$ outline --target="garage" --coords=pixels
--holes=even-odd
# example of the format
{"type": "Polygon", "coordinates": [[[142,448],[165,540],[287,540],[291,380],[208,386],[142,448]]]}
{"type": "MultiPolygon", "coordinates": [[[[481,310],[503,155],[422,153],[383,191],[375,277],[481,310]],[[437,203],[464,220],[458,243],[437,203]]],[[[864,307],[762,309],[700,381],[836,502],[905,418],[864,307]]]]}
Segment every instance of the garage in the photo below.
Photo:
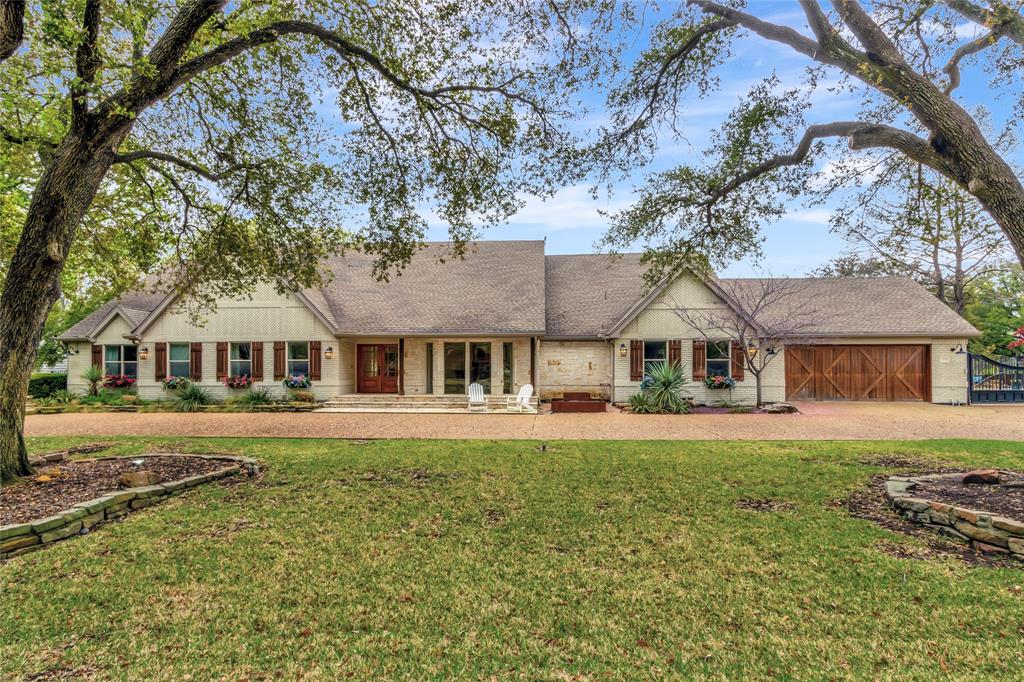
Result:
{"type": "Polygon", "coordinates": [[[930,347],[926,345],[866,345],[805,345],[787,346],[785,353],[785,384],[787,400],[910,401],[931,401],[930,347]]]}

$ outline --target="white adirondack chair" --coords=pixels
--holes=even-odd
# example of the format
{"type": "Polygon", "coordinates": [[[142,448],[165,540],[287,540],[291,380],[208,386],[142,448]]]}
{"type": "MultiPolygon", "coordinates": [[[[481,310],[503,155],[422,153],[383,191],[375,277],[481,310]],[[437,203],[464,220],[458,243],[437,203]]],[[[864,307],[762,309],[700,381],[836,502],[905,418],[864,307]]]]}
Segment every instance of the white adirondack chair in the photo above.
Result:
{"type": "Polygon", "coordinates": [[[469,411],[474,412],[480,411],[487,412],[487,400],[482,385],[475,383],[470,383],[468,391],[468,407],[469,411]]]}
{"type": "Polygon", "coordinates": [[[524,384],[521,388],[517,396],[507,396],[507,411],[512,412],[537,412],[531,404],[530,400],[533,392],[533,386],[530,384],[524,384]]]}

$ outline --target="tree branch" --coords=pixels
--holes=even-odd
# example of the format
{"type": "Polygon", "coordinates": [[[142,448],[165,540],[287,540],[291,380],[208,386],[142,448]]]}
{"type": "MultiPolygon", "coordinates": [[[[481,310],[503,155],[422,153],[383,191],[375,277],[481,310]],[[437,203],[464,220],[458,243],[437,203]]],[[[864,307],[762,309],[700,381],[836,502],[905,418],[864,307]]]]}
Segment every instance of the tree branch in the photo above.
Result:
{"type": "Polygon", "coordinates": [[[20,45],[23,39],[24,29],[24,16],[26,8],[26,0],[1,0],[0,5],[0,63],[12,55],[20,45]]]}
{"type": "Polygon", "coordinates": [[[993,9],[988,9],[968,0],[942,0],[943,3],[964,17],[987,28],[994,30],[999,27],[1008,38],[1019,44],[1024,46],[1024,16],[1018,11],[1001,2],[993,1],[989,2],[993,9]]]}
{"type": "Polygon", "coordinates": [[[794,151],[789,154],[777,155],[743,173],[711,194],[701,205],[710,207],[736,188],[765,174],[784,167],[797,165],[805,160],[814,141],[830,137],[847,137],[851,149],[863,149],[883,147],[896,149],[911,158],[948,175],[953,172],[944,158],[938,155],[926,141],[910,132],[889,126],[863,122],[836,122],[809,126],[794,151]]]}
{"type": "Polygon", "coordinates": [[[77,78],[71,89],[72,126],[80,126],[88,112],[88,87],[93,81],[102,61],[98,53],[97,44],[99,30],[101,5],[100,0],[87,0],[84,10],[83,20],[84,38],[77,48],[75,60],[77,78]]]}
{"type": "Polygon", "coordinates": [[[867,57],[873,61],[883,61],[893,66],[905,66],[905,61],[896,46],[862,7],[858,0],[836,0],[835,5],[836,9],[845,24],[849,27],[863,47],[867,50],[867,57]]]}
{"type": "Polygon", "coordinates": [[[199,165],[171,154],[149,150],[138,150],[130,152],[115,154],[113,163],[118,164],[129,163],[145,159],[157,160],[173,164],[199,175],[206,179],[214,182],[224,179],[237,171],[256,167],[252,164],[236,164],[218,172],[211,171],[199,165]]]}
{"type": "Polygon", "coordinates": [[[990,32],[960,46],[955,52],[943,70],[950,80],[942,92],[948,96],[959,86],[961,81],[960,62],[966,57],[977,53],[992,45],[996,44],[1005,33],[1003,28],[997,27],[990,32]]]}

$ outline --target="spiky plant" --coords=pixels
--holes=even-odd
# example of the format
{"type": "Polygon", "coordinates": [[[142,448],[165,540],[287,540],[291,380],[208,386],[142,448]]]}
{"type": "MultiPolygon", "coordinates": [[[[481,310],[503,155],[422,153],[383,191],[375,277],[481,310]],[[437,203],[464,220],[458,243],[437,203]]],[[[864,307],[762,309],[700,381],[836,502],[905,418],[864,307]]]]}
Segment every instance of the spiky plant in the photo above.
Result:
{"type": "Polygon", "coordinates": [[[93,396],[98,396],[100,387],[105,378],[105,373],[103,367],[96,365],[91,365],[85,369],[81,376],[84,381],[88,384],[88,395],[93,396]]]}
{"type": "Polygon", "coordinates": [[[196,412],[200,411],[202,407],[211,403],[213,399],[210,393],[204,388],[196,384],[190,384],[180,391],[178,399],[175,402],[175,410],[181,412],[196,412]]]}
{"type": "Polygon", "coordinates": [[[686,389],[687,381],[682,367],[677,363],[670,363],[666,362],[653,365],[647,375],[648,387],[642,392],[654,405],[657,412],[676,414],[684,414],[690,412],[691,406],[686,389]]]}

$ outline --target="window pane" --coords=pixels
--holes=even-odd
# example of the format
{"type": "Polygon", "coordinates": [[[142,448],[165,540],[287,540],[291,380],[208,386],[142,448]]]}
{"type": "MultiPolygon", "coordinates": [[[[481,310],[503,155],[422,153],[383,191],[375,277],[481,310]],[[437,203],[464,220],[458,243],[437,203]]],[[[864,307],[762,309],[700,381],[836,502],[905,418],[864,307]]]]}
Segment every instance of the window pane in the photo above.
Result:
{"type": "Polygon", "coordinates": [[[729,359],[729,354],[730,344],[727,340],[722,342],[708,342],[707,347],[707,359],[729,359]]]}
{"type": "Polygon", "coordinates": [[[289,376],[309,375],[309,363],[305,360],[294,360],[289,362],[289,376]]]}
{"type": "Polygon", "coordinates": [[[105,374],[110,375],[117,375],[121,373],[121,366],[119,362],[106,362],[104,369],[105,374]]]}
{"type": "Polygon", "coordinates": [[[170,362],[168,375],[178,377],[189,377],[190,373],[190,364],[187,362],[170,362]]]}
{"type": "Polygon", "coordinates": [[[662,360],[667,359],[667,341],[644,341],[644,356],[645,360],[662,360]]]}
{"type": "Polygon", "coordinates": [[[133,362],[137,360],[137,347],[133,345],[127,345],[122,346],[123,356],[124,361],[131,361],[133,362]]]}
{"type": "Polygon", "coordinates": [[[730,374],[729,360],[709,360],[707,363],[707,376],[729,376],[730,374]]]}
{"type": "Polygon", "coordinates": [[[248,361],[250,358],[250,344],[246,343],[240,343],[236,344],[231,344],[230,348],[231,358],[233,360],[239,360],[248,361]]]}
{"type": "Polygon", "coordinates": [[[250,362],[247,360],[234,360],[230,363],[231,365],[230,370],[231,376],[251,376],[251,371],[250,362]]]}
{"type": "Polygon", "coordinates": [[[425,393],[429,394],[433,394],[433,343],[425,343],[425,393]]]}
{"type": "Polygon", "coordinates": [[[108,364],[114,362],[120,362],[121,356],[120,357],[121,347],[119,346],[113,345],[105,346],[105,359],[108,364]]]}
{"type": "Polygon", "coordinates": [[[466,390],[465,357],[465,343],[444,343],[444,394],[465,394],[466,390]]]}
{"type": "Polygon", "coordinates": [[[309,360],[309,347],[307,342],[288,342],[288,358],[291,360],[309,360]]]}
{"type": "Polygon", "coordinates": [[[491,343],[470,343],[471,365],[471,383],[479,383],[483,388],[484,392],[489,394],[491,390],[491,343]]]}
{"type": "Polygon", "coordinates": [[[397,377],[398,373],[398,349],[397,345],[384,346],[383,372],[383,376],[390,377],[397,377]]]}
{"type": "Polygon", "coordinates": [[[171,343],[169,350],[169,358],[171,362],[189,362],[189,344],[177,344],[171,343]]]}
{"type": "Polygon", "coordinates": [[[503,393],[510,394],[513,392],[513,345],[510,341],[503,343],[503,393]]]}
{"type": "Polygon", "coordinates": [[[122,373],[126,376],[137,378],[137,362],[123,362],[123,369],[122,373]]]}

